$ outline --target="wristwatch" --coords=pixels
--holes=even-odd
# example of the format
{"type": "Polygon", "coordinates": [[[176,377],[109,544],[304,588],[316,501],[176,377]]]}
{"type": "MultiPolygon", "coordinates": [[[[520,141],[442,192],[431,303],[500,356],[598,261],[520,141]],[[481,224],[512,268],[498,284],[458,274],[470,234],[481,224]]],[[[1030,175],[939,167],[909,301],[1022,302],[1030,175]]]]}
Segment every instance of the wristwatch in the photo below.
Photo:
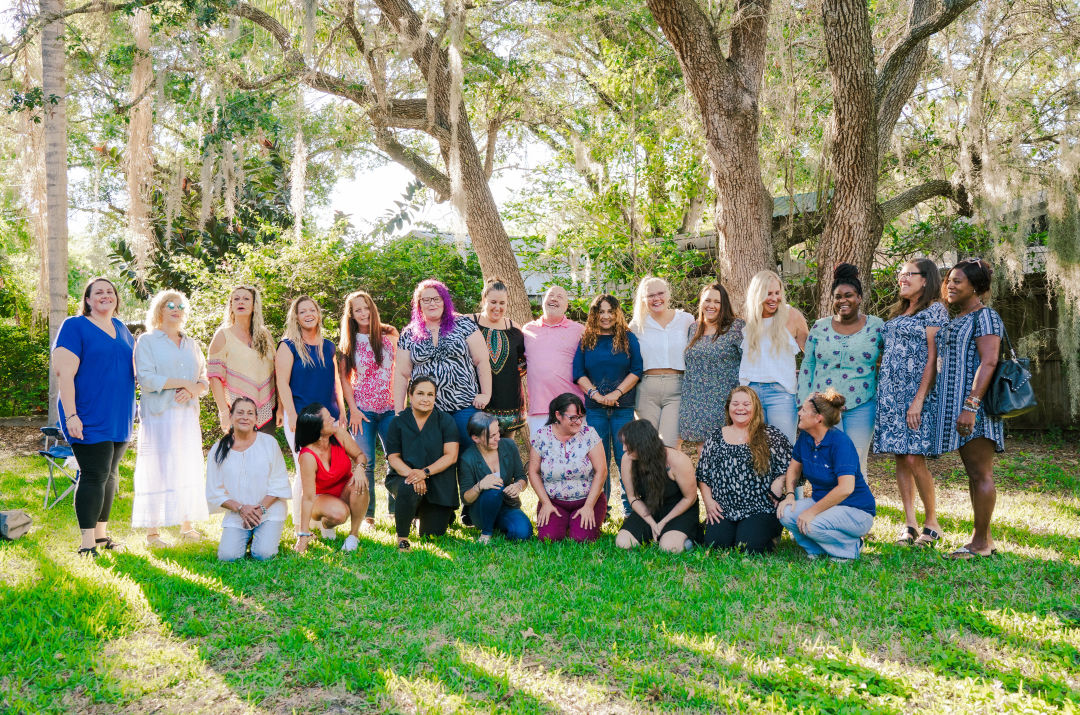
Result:
{"type": "Polygon", "coordinates": [[[429,467],[424,467],[422,471],[426,474],[424,475],[430,476],[431,472],[429,467]]]}

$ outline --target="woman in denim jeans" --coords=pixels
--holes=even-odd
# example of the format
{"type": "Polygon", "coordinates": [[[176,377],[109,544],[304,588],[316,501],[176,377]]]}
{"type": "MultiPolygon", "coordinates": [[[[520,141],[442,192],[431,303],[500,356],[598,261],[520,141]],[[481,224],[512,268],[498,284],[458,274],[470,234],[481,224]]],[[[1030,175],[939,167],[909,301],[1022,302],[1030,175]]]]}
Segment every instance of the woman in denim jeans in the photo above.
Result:
{"type": "Polygon", "coordinates": [[[743,334],[742,357],[739,373],[739,384],[750,386],[757,394],[765,412],[766,423],[779,429],[794,444],[797,431],[797,384],[795,358],[805,345],[808,333],[807,321],[798,310],[787,304],[782,282],[776,273],[766,270],[755,274],[747,290],[744,314],[746,322],[743,334]]]}
{"type": "MultiPolygon", "coordinates": [[[[338,369],[349,414],[348,428],[367,459],[365,470],[370,498],[365,519],[360,528],[365,532],[373,529],[376,504],[374,467],[377,435],[386,455],[386,442],[390,422],[395,416],[391,389],[397,332],[395,328],[381,323],[379,312],[371,296],[363,291],[356,291],[347,296],[341,321],[341,331],[337,356],[338,369]]],[[[395,501],[393,495],[388,493],[388,513],[395,514],[395,501]]]]}

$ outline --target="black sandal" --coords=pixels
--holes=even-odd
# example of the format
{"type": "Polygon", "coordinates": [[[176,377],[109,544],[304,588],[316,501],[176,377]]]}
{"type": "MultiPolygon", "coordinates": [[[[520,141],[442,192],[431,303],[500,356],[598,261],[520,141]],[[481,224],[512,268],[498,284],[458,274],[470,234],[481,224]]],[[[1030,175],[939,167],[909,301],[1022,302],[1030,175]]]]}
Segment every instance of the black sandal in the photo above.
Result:
{"type": "Polygon", "coordinates": [[[92,547],[86,548],[79,548],[77,554],[84,556],[89,556],[96,559],[99,555],[96,546],[92,547]]]}
{"type": "Polygon", "coordinates": [[[942,534],[928,527],[924,527],[921,534],[913,543],[914,546],[921,547],[928,546],[932,548],[936,542],[942,539],[942,534]]]}
{"type": "Polygon", "coordinates": [[[399,539],[397,548],[398,548],[399,553],[407,552],[411,549],[411,545],[408,539],[399,539]]]}
{"type": "Polygon", "coordinates": [[[913,527],[909,525],[905,525],[900,533],[894,543],[898,545],[905,545],[909,546],[914,544],[919,537],[918,531],[913,527]]]}
{"type": "Polygon", "coordinates": [[[113,540],[110,536],[96,539],[96,544],[100,545],[107,550],[121,550],[125,548],[125,545],[121,542],[113,540]]]}

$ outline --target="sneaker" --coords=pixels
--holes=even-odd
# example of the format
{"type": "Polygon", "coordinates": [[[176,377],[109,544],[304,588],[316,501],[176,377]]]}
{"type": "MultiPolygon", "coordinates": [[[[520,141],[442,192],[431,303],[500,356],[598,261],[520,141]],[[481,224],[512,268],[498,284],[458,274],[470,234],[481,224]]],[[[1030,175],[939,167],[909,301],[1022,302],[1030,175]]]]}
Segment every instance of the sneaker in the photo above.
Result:
{"type": "Polygon", "coordinates": [[[359,545],[358,537],[354,535],[349,535],[342,546],[340,551],[347,552],[353,552],[357,550],[359,545]]]}
{"type": "Polygon", "coordinates": [[[336,538],[336,529],[322,526],[320,526],[320,531],[323,538],[327,540],[332,540],[336,538]]]}

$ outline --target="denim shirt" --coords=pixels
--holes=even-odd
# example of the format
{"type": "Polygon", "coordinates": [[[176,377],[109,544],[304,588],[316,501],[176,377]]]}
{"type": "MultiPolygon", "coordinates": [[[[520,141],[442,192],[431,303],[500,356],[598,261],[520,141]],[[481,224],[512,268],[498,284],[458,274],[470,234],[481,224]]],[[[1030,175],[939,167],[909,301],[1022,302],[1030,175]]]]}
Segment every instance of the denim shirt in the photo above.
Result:
{"type": "Polygon", "coordinates": [[[194,381],[209,385],[206,372],[206,362],[200,346],[192,339],[182,333],[179,347],[163,331],[155,329],[140,336],[136,343],[134,352],[136,376],[141,389],[140,408],[142,414],[160,415],[170,408],[178,408],[198,410],[198,399],[193,399],[181,404],[175,401],[176,389],[164,389],[165,383],[172,378],[194,381]]]}

